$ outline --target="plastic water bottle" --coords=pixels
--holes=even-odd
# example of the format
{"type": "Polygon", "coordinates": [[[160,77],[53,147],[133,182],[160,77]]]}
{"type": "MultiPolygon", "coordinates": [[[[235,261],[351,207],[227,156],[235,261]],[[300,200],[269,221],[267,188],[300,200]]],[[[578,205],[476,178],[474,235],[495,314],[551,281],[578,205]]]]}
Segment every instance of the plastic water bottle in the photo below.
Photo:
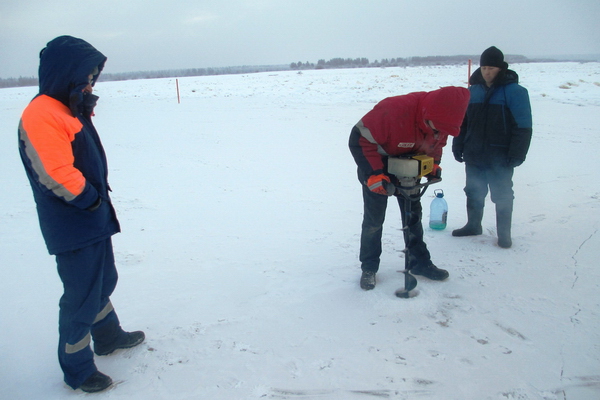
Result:
{"type": "Polygon", "coordinates": [[[445,229],[447,224],[447,220],[448,206],[444,196],[443,190],[437,189],[433,192],[436,196],[432,201],[430,207],[430,220],[429,225],[431,229],[437,230],[441,230],[445,229]]]}

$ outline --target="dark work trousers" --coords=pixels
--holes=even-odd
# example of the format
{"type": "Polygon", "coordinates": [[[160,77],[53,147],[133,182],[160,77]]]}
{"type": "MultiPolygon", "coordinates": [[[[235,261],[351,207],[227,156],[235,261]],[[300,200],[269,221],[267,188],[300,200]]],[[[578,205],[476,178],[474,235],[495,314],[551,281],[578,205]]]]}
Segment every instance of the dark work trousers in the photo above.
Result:
{"type": "MultiPolygon", "coordinates": [[[[359,259],[361,262],[361,270],[367,271],[377,272],[379,268],[382,245],[381,240],[387,205],[389,197],[384,195],[376,194],[371,191],[364,185],[362,185],[364,205],[364,211],[361,236],[361,242],[359,259]]],[[[419,199],[411,202],[411,214],[408,222],[408,226],[411,234],[409,235],[407,231],[404,231],[404,239],[406,248],[409,250],[409,269],[419,266],[423,267],[430,264],[430,254],[423,239],[423,229],[421,221],[422,213],[422,207],[419,199]]],[[[404,227],[407,224],[403,196],[396,196],[400,207],[403,224],[404,227]]]]}
{"type": "Polygon", "coordinates": [[[490,190],[491,199],[495,204],[512,205],[514,197],[513,184],[512,178],[514,172],[514,168],[503,166],[493,165],[485,166],[466,163],[465,167],[466,175],[466,185],[464,189],[469,202],[473,207],[482,208],[484,207],[485,198],[488,193],[488,185],[490,190]]]}
{"type": "Polygon", "coordinates": [[[117,315],[113,308],[109,298],[116,286],[118,277],[115,265],[111,238],[77,250],[61,253],[56,255],[57,266],[59,275],[63,283],[64,291],[59,303],[59,345],[58,352],[59,362],[64,374],[64,381],[74,389],[78,388],[81,384],[97,370],[90,345],[91,337],[97,343],[112,343],[118,336],[121,330],[117,315]]]}

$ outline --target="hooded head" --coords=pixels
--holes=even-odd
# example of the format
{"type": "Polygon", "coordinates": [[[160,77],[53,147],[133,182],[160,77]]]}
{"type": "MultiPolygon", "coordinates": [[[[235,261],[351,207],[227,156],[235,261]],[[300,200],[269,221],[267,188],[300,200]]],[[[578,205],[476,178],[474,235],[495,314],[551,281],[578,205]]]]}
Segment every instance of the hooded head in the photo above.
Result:
{"type": "Polygon", "coordinates": [[[432,91],[427,93],[421,102],[422,124],[422,129],[427,132],[432,130],[424,121],[432,121],[436,130],[444,134],[452,136],[458,136],[462,122],[464,118],[469,101],[470,93],[468,89],[461,87],[455,87],[451,86],[432,91]]]}
{"type": "Polygon", "coordinates": [[[86,41],[70,36],[61,36],[51,40],[40,53],[39,80],[39,93],[52,97],[60,101],[72,110],[74,114],[83,101],[83,89],[90,83],[89,76],[93,75],[91,85],[95,83],[104,66],[107,58],[86,41]]]}
{"type": "Polygon", "coordinates": [[[504,70],[508,69],[508,63],[505,62],[503,53],[499,49],[494,46],[491,46],[482,53],[480,59],[480,67],[487,66],[496,67],[504,70]]]}

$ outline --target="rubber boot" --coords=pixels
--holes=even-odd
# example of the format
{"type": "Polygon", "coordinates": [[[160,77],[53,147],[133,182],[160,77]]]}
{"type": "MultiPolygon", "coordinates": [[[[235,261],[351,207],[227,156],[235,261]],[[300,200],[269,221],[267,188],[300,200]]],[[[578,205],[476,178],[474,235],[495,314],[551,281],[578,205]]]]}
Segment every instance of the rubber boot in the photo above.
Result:
{"type": "Polygon", "coordinates": [[[513,203],[505,202],[507,203],[500,203],[496,204],[496,218],[498,239],[498,243],[499,247],[504,248],[509,248],[512,246],[511,231],[511,223],[512,219],[513,203]]]}
{"type": "Polygon", "coordinates": [[[484,207],[482,206],[475,205],[474,202],[467,199],[467,214],[468,220],[465,226],[452,232],[452,236],[460,237],[465,236],[473,236],[482,234],[482,226],[481,224],[483,216],[483,211],[484,207]]]}

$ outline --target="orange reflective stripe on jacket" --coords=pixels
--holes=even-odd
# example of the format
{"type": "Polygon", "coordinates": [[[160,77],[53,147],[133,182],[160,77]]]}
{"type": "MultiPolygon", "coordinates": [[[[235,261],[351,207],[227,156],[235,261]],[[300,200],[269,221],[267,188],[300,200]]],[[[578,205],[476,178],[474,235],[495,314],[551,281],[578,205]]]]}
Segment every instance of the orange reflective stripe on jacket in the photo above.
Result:
{"type": "Polygon", "coordinates": [[[86,184],[86,180],[80,171],[74,167],[74,160],[72,144],[76,134],[81,131],[83,125],[77,118],[73,117],[69,109],[59,101],[48,96],[42,95],[34,99],[23,113],[19,130],[20,139],[25,143],[25,152],[31,163],[34,170],[38,176],[39,182],[56,195],[70,201],[83,192],[86,184]]]}

